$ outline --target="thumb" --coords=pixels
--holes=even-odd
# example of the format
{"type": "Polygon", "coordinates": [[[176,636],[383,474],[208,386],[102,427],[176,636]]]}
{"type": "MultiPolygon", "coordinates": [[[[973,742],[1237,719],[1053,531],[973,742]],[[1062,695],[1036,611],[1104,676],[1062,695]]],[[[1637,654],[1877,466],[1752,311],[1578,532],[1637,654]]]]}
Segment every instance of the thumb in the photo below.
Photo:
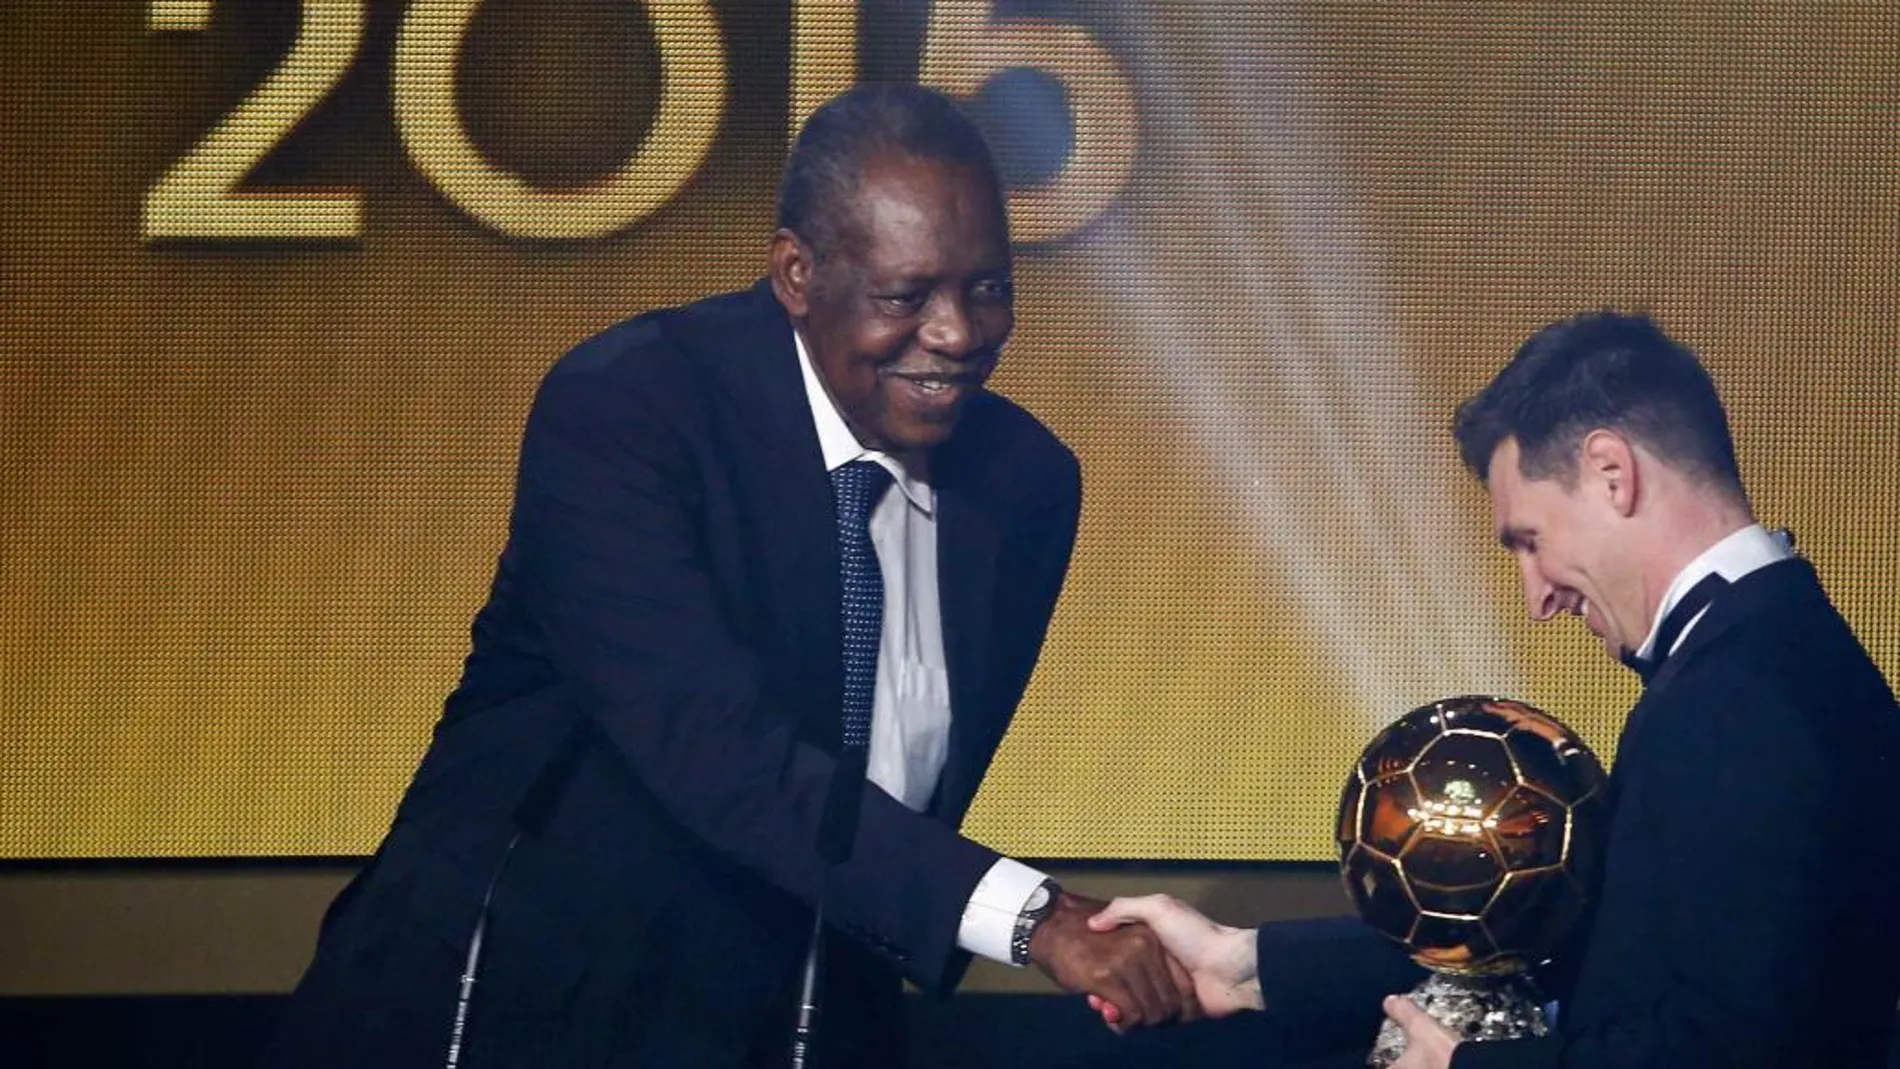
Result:
{"type": "Polygon", "coordinates": [[[1115,899],[1101,910],[1090,917],[1087,923],[1090,929],[1097,932],[1103,932],[1132,923],[1147,920],[1145,905],[1141,899],[1121,897],[1115,899]]]}
{"type": "Polygon", "coordinates": [[[1408,1034],[1422,1020],[1431,1019],[1409,998],[1397,995],[1389,995],[1384,1000],[1382,1005],[1386,1016],[1408,1034]]]}

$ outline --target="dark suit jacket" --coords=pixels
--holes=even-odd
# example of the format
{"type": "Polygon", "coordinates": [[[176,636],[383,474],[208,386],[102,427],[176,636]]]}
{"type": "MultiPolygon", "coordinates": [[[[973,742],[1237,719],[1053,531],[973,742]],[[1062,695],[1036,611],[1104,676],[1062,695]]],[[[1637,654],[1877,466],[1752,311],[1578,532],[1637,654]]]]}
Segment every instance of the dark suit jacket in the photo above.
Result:
{"type": "Polygon", "coordinates": [[[726,1066],[785,1049],[793,987],[822,882],[826,920],[853,939],[834,946],[827,1035],[845,1037],[854,1011],[875,1005],[872,1024],[891,1020],[899,971],[929,990],[953,986],[968,958],[954,946],[964,902],[997,855],[955,833],[1028,681],[1069,561],[1079,510],[1079,472],[1072,454],[1026,412],[990,393],[971,399],[956,435],[933,455],[943,627],[953,710],[949,755],[931,811],[919,816],[867,784],[851,859],[827,871],[813,848],[839,741],[840,593],[835,514],[787,320],[764,283],[751,290],[633,319],[579,345],[546,376],[527,422],[509,536],[458,687],[375,860],[334,906],[274,1056],[283,1064],[440,1064],[449,1039],[457,977],[489,882],[493,900],[463,1065],[726,1066]]]}
{"type": "MultiPolygon", "coordinates": [[[[1542,977],[1563,1002],[1558,1032],[1540,1040],[1462,1044],[1454,1069],[1553,1067],[1635,1069],[1883,1067],[1900,991],[1900,818],[1900,713],[1884,680],[1826,597],[1810,565],[1796,558],[1752,572],[1719,597],[1663,667],[1629,715],[1610,780],[1614,809],[1600,894],[1560,972],[1542,977]]],[[[1407,988],[1420,973],[1360,924],[1262,929],[1260,949],[1265,1000],[1289,1025],[1325,1028],[1331,1040],[1369,1044],[1380,1018],[1379,996],[1407,988]]]]}

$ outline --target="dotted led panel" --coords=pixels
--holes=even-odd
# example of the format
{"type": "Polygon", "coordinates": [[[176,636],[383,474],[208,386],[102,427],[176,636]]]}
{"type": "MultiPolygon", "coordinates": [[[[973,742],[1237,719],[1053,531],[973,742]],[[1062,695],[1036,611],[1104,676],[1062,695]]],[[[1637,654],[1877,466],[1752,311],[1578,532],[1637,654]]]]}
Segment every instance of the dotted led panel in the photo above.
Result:
{"type": "Polygon", "coordinates": [[[1042,416],[1082,457],[1086,486],[1082,541],[1036,678],[965,830],[1025,857],[1330,858],[1333,808],[1352,757],[1379,726],[1413,706],[1453,692],[1508,693],[1569,721],[1608,759],[1636,684],[1575,623],[1530,628],[1479,488],[1457,466],[1449,415],[1536,326],[1588,306],[1644,307],[1699,350],[1723,389],[1757,511],[1792,529],[1889,679],[1899,676],[1900,452],[1900,27],[1884,3],[1385,5],[904,2],[648,5],[606,1],[149,3],[7,6],[0,27],[0,655],[0,858],[362,854],[378,841],[455,676],[503,534],[520,424],[539,374],[576,340],[638,311],[748,284],[760,271],[778,165],[795,117],[854,78],[920,78],[965,94],[1000,149],[1018,237],[1018,327],[995,385],[1042,416]]]}

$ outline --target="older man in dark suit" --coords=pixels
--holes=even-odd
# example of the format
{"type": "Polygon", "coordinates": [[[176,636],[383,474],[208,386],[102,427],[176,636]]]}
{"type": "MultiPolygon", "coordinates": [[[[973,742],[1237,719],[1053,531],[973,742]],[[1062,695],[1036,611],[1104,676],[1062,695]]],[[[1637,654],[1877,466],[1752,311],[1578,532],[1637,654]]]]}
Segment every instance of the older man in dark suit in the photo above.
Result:
{"type": "Polygon", "coordinates": [[[826,105],[805,126],[787,166],[765,280],[750,290],[640,317],[585,342],[551,369],[528,417],[509,537],[459,686],[377,856],[334,906],[271,1058],[280,1065],[721,1067],[784,1064],[816,907],[829,934],[814,1066],[899,1064],[900,974],[931,990],[953,986],[971,952],[1042,967],[1064,985],[1123,999],[1146,1021],[1181,1013],[1192,989],[1148,933],[1093,933],[1085,921],[1098,908],[955,831],[1031,675],[1064,576],[1080,511],[1075,457],[1027,412],[983,389],[1013,324],[1010,256],[1003,196],[981,136],[947,99],[918,88],[862,88],[826,105]]]}
{"type": "MultiPolygon", "coordinates": [[[[1461,407],[1454,430],[1466,463],[1488,486],[1499,540],[1518,562],[1529,614],[1541,621],[1572,614],[1646,682],[1620,740],[1610,787],[1614,808],[1602,885],[1574,946],[1543,979],[1562,1002],[1558,1027],[1548,1038],[1464,1044],[1402,997],[1383,1002],[1409,1038],[1401,1069],[1540,1067],[1579,1069],[1873,1069],[1884,1064],[1900,991],[1900,931],[1894,875],[1900,835],[1892,804],[1900,774],[1900,720],[1890,688],[1822,590],[1813,568],[1756,521],[1741,482],[1725,414],[1709,377],[1692,354],[1644,317],[1588,312],[1536,333],[1485,390],[1461,407]]],[[[1422,975],[1400,952],[1355,920],[1232,930],[1162,897],[1119,901],[1095,923],[1149,922],[1195,975],[1210,1014],[1263,1008],[1318,1044],[1370,1043],[1381,995],[1406,989],[1422,975]]]]}

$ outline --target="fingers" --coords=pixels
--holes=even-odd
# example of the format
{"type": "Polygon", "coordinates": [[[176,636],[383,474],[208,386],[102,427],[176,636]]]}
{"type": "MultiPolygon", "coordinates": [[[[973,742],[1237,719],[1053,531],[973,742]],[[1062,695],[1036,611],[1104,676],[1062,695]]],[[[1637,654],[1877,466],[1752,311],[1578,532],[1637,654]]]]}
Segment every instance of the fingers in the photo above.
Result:
{"type": "MultiPolygon", "coordinates": [[[[1169,962],[1170,976],[1181,999],[1181,1008],[1177,1017],[1180,1022],[1187,1023],[1203,1019],[1206,1015],[1195,991],[1192,978],[1186,971],[1170,958],[1169,962]]],[[[1091,1010],[1101,1016],[1105,1025],[1119,1034],[1126,1031],[1126,1016],[1115,1003],[1096,994],[1086,995],[1087,1003],[1091,1010]]]]}
{"type": "MultiPolygon", "coordinates": [[[[1144,1009],[1138,1011],[1144,1023],[1157,1023],[1161,1020],[1178,1017],[1182,1021],[1198,1020],[1205,1015],[1199,1002],[1194,975],[1175,956],[1155,926],[1160,920],[1186,912],[1184,904],[1165,894],[1117,898],[1088,919],[1090,931],[1104,933],[1139,925],[1146,927],[1146,934],[1158,944],[1159,956],[1166,974],[1152,974],[1149,981],[1160,989],[1155,992],[1156,1003],[1170,1007],[1165,1018],[1148,1017],[1144,1009]]],[[[1134,1016],[1118,1005],[1118,1023],[1132,1024],[1134,1016]]]]}
{"type": "Polygon", "coordinates": [[[1101,996],[1121,1011],[1120,1024],[1129,1027],[1159,1023],[1175,1018],[1182,1011],[1182,998],[1170,969],[1171,961],[1149,929],[1137,925],[1102,933],[1084,933],[1081,938],[1091,944],[1096,954],[1080,987],[1101,996]]]}
{"type": "Polygon", "coordinates": [[[1392,1069],[1419,1069],[1423,1059],[1423,1048],[1414,1034],[1417,1018],[1424,1014],[1409,998],[1391,994],[1382,1001],[1382,1007],[1387,1017],[1405,1033],[1405,1050],[1392,1069]]]}
{"type": "Polygon", "coordinates": [[[1194,979],[1178,960],[1169,955],[1166,960],[1170,975],[1180,999],[1181,1008],[1178,1018],[1183,1022],[1190,1022],[1201,1019],[1205,1015],[1199,1001],[1194,979]]]}
{"type": "Polygon", "coordinates": [[[1409,1035],[1421,1022],[1432,1020],[1411,999],[1397,995],[1389,995],[1383,1000],[1382,1007],[1387,1017],[1391,1020],[1409,1035]]]}
{"type": "MultiPolygon", "coordinates": [[[[1193,979],[1182,965],[1170,957],[1167,961],[1169,965],[1169,979],[1174,985],[1174,993],[1180,997],[1180,1010],[1175,1018],[1183,1023],[1198,1022],[1208,1017],[1195,990],[1193,979]]],[[[1121,1007],[1097,995],[1089,995],[1089,1008],[1101,1016],[1103,1023],[1118,1033],[1126,1031],[1127,1015],[1121,1012],[1121,1007]]]]}
{"type": "Polygon", "coordinates": [[[1122,1025],[1132,1027],[1157,1023],[1171,1018],[1178,1012],[1179,1001],[1159,953],[1139,944],[1137,933],[1145,933],[1145,929],[1127,929],[1125,941],[1134,945],[1123,948],[1100,967],[1090,987],[1122,1010],[1122,1025]]]}
{"type": "Polygon", "coordinates": [[[1187,907],[1166,895],[1151,895],[1105,903],[1064,892],[1051,916],[1039,925],[1031,944],[1031,958],[1065,989],[1091,994],[1089,1005],[1115,1031],[1176,1020],[1196,1020],[1206,1015],[1200,1001],[1195,972],[1172,956],[1161,935],[1146,923],[1147,918],[1178,917],[1187,907]]]}
{"type": "Polygon", "coordinates": [[[1174,1020],[1196,1020],[1202,1016],[1193,976],[1165,951],[1149,929],[1137,925],[1118,930],[1115,934],[1129,944],[1126,955],[1116,963],[1114,980],[1127,995],[1122,998],[1111,985],[1100,990],[1105,1000],[1119,1010],[1116,1024],[1125,1027],[1162,1024],[1174,1020]]]}
{"type": "Polygon", "coordinates": [[[1448,1069],[1459,1038],[1408,998],[1388,995],[1382,1005],[1387,1017],[1405,1033],[1405,1052],[1392,1069],[1448,1069]]]}

